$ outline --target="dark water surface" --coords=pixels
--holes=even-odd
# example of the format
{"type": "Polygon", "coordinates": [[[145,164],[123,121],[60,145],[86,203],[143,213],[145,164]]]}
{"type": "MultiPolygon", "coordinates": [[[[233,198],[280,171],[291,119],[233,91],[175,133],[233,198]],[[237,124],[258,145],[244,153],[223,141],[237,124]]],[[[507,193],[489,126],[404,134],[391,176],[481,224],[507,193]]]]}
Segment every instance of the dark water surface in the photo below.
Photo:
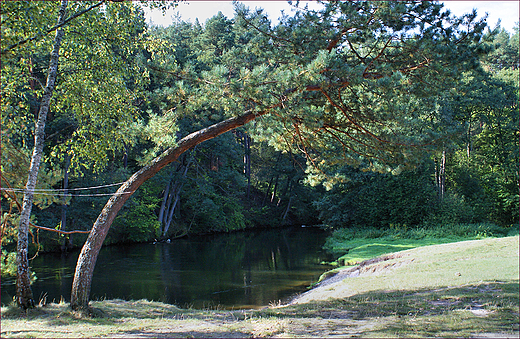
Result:
{"type": "MultiPolygon", "coordinates": [[[[184,307],[255,308],[285,299],[296,293],[303,291],[330,267],[320,265],[320,261],[328,259],[327,254],[321,249],[328,233],[316,228],[293,227],[285,229],[254,231],[192,237],[174,240],[170,243],[123,245],[102,248],[95,268],[91,293],[92,300],[121,298],[127,300],[145,299],[164,302],[184,307]]],[[[78,251],[68,255],[52,254],[41,254],[30,263],[38,278],[32,288],[36,301],[47,293],[47,301],[70,301],[70,292],[78,251]]],[[[1,281],[1,304],[8,304],[15,293],[14,278],[1,281]]]]}

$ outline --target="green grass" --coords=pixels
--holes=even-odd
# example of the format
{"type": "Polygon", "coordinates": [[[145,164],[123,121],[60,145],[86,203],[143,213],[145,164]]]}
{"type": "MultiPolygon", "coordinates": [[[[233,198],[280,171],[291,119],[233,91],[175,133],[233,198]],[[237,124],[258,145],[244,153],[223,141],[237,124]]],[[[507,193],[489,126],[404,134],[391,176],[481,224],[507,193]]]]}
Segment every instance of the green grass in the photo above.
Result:
{"type": "Polygon", "coordinates": [[[342,253],[336,261],[329,264],[340,266],[351,266],[363,261],[386,254],[419,247],[470,240],[474,240],[518,234],[518,227],[506,228],[487,223],[480,224],[469,224],[447,225],[422,228],[409,228],[405,226],[398,226],[387,229],[366,228],[368,229],[346,228],[337,230],[328,239],[324,248],[338,255],[342,253]]]}
{"type": "MultiPolygon", "coordinates": [[[[314,289],[304,295],[303,301],[318,300],[325,300],[330,297],[341,298],[372,291],[391,290],[410,290],[424,288],[438,288],[483,282],[506,281],[519,281],[518,235],[514,237],[495,238],[444,244],[423,247],[402,251],[393,259],[365,266],[359,269],[358,276],[338,281],[332,284],[314,289]]],[[[342,268],[336,271],[342,272],[342,268]]]]}
{"type": "Polygon", "coordinates": [[[494,337],[501,335],[518,336],[519,312],[518,254],[519,236],[444,244],[401,251],[391,259],[361,266],[359,275],[320,286],[300,296],[294,304],[281,307],[269,307],[259,310],[239,310],[235,311],[182,309],[162,303],[143,300],[134,301],[108,300],[92,302],[91,306],[95,309],[94,316],[89,318],[74,316],[66,303],[51,304],[24,312],[14,306],[2,307],[1,338],[22,337],[100,337],[123,338],[130,337],[233,338],[256,337],[368,337],[474,337],[479,334],[494,337]]]}

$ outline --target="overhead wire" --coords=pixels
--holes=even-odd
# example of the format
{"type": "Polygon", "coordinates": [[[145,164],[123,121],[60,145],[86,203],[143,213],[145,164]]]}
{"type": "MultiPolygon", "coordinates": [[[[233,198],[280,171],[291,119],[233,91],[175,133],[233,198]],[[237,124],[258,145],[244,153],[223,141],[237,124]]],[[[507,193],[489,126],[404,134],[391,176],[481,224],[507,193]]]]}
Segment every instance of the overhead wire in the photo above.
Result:
{"type": "MultiPolygon", "coordinates": [[[[121,185],[125,182],[122,182],[118,183],[104,185],[77,188],[59,189],[35,189],[32,191],[37,192],[45,192],[66,191],[75,191],[84,190],[97,189],[109,187],[114,186],[121,185]]],[[[26,189],[16,188],[10,188],[10,190],[17,191],[26,191],[26,189]]]]}
{"type": "Polygon", "coordinates": [[[26,193],[30,192],[36,195],[47,195],[67,197],[87,197],[108,196],[117,195],[130,194],[134,192],[126,192],[116,193],[118,192],[110,193],[99,193],[77,194],[71,194],[67,192],[74,191],[78,191],[98,189],[122,185],[124,182],[119,183],[109,184],[105,185],[85,187],[78,188],[60,189],[38,189],[28,190],[24,188],[1,188],[1,190],[17,193],[26,193]]]}

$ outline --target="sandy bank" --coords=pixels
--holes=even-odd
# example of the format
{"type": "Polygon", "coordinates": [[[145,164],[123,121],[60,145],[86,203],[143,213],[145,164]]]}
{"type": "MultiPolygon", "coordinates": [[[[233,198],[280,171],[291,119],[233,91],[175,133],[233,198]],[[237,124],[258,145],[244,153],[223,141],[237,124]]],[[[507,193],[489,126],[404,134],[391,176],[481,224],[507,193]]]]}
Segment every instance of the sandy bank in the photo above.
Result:
{"type": "Polygon", "coordinates": [[[476,240],[422,247],[391,254],[365,261],[356,266],[344,268],[337,273],[325,279],[312,289],[303,293],[292,300],[289,304],[299,304],[315,301],[346,298],[358,294],[373,291],[410,290],[424,288],[434,288],[466,285],[476,283],[509,280],[518,280],[519,274],[519,257],[518,248],[519,236],[514,237],[476,240]]]}

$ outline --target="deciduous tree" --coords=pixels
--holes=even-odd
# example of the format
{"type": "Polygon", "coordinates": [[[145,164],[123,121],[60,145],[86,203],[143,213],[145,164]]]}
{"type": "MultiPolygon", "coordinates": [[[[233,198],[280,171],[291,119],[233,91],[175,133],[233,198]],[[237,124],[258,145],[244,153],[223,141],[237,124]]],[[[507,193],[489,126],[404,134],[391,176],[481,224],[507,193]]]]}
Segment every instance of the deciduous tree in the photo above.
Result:
{"type": "MultiPolygon", "coordinates": [[[[2,3],[2,127],[9,139],[5,143],[9,144],[10,154],[18,153],[22,158],[7,158],[7,165],[2,164],[3,168],[16,168],[18,164],[27,162],[22,156],[32,144],[32,154],[28,168],[22,165],[19,169],[29,172],[21,207],[18,231],[17,265],[17,302],[22,308],[32,307],[34,303],[30,286],[30,275],[27,254],[31,211],[40,168],[47,151],[53,161],[47,161],[47,167],[62,167],[55,163],[70,156],[71,166],[75,169],[91,165],[98,170],[107,164],[107,153],[132,139],[128,128],[135,114],[134,98],[146,76],[134,77],[139,72],[131,68],[140,66],[133,60],[140,49],[140,34],[145,25],[142,10],[132,4],[122,4],[99,2],[92,4],[62,1],[60,5],[50,2],[12,2],[2,3]],[[53,149],[44,149],[45,136],[49,131],[47,124],[48,119],[67,120],[70,125],[55,134],[68,134],[68,138],[61,138],[61,143],[50,143],[53,149]],[[34,144],[29,140],[31,119],[34,114],[37,120],[34,131],[34,144]],[[56,11],[60,12],[57,24],[55,20],[56,11]],[[62,132],[72,126],[72,133],[62,132]]],[[[8,199],[15,201],[17,197],[13,194],[8,199]]],[[[12,171],[6,177],[16,177],[12,171]]]]}
{"type": "MultiPolygon", "coordinates": [[[[18,268],[16,286],[16,300],[18,305],[23,308],[34,307],[34,301],[30,284],[30,274],[28,260],[28,238],[29,224],[33,200],[34,188],[35,190],[41,159],[42,159],[45,136],[45,126],[51,98],[55,86],[58,69],[58,60],[60,53],[60,46],[62,42],[64,32],[60,27],[56,32],[48,70],[47,81],[44,90],[39,109],[38,118],[35,129],[35,136],[34,145],[25,192],[23,202],[18,231],[17,260],[17,266],[18,268]]],[[[66,12],[68,1],[63,0],[60,6],[57,25],[62,25],[66,18],[66,12]]]]}

